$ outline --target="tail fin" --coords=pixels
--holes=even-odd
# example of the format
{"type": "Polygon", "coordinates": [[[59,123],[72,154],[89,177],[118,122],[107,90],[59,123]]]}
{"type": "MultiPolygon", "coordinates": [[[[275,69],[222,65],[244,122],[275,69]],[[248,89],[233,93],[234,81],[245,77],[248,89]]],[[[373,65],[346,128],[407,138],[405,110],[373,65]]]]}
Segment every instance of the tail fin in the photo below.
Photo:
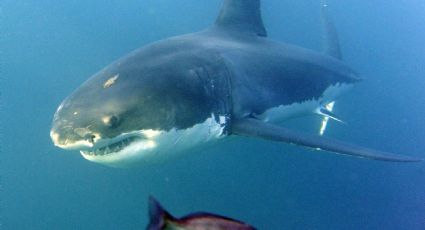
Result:
{"type": "Polygon", "coordinates": [[[161,230],[165,228],[167,220],[171,220],[174,219],[161,205],[154,197],[150,196],[149,199],[149,210],[148,208],[150,222],[146,229],[147,230],[161,230]]]}
{"type": "Polygon", "coordinates": [[[324,52],[328,55],[341,60],[342,58],[342,53],[340,47],[339,39],[337,31],[329,14],[328,9],[329,8],[326,0],[322,0],[321,3],[321,16],[323,29],[324,47],[324,52]]]}
{"type": "MultiPolygon", "coordinates": [[[[328,9],[329,8],[326,0],[321,0],[321,17],[323,29],[323,33],[324,53],[337,59],[342,60],[342,54],[338,35],[337,31],[329,14],[328,9]]],[[[329,120],[330,116],[324,116],[321,123],[321,127],[319,132],[321,136],[323,136],[328,125],[329,120]]],[[[336,102],[331,102],[325,106],[328,111],[332,112],[336,102]]]]}

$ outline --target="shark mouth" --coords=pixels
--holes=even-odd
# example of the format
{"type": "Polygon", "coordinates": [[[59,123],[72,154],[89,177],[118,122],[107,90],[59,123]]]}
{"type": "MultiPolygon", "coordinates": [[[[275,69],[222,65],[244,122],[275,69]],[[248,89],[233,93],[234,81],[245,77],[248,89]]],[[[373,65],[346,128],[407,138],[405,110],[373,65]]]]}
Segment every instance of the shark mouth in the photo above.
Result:
{"type": "Polygon", "coordinates": [[[132,144],[144,138],[137,136],[132,136],[127,138],[126,138],[119,141],[103,147],[94,149],[89,151],[86,151],[82,150],[81,153],[88,156],[102,156],[119,153],[119,152],[123,150],[132,144]]]}
{"type": "Polygon", "coordinates": [[[154,130],[140,130],[127,133],[125,133],[111,139],[102,139],[98,140],[98,144],[88,149],[80,149],[81,155],[87,160],[94,162],[103,164],[114,167],[125,167],[130,166],[139,161],[146,161],[156,155],[157,152],[162,149],[164,144],[161,140],[164,138],[165,132],[154,130]]]}
{"type": "MultiPolygon", "coordinates": [[[[184,129],[172,129],[168,131],[158,130],[140,130],[122,134],[114,138],[108,139],[100,139],[96,145],[92,147],[84,149],[79,149],[81,154],[86,160],[114,167],[130,167],[148,163],[163,162],[170,158],[187,152],[195,147],[203,144],[210,143],[223,137],[225,123],[218,123],[214,117],[210,117],[203,122],[197,124],[190,128],[184,129]]],[[[223,117],[219,120],[225,120],[223,117]]]]}

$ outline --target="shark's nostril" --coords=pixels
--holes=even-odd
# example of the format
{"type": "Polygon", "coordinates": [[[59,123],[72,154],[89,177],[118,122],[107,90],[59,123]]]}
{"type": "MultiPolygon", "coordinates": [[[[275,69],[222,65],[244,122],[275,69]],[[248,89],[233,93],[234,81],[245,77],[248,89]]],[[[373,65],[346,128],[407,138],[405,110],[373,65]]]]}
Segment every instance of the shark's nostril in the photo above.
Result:
{"type": "Polygon", "coordinates": [[[85,136],[85,140],[88,141],[88,142],[93,144],[95,142],[96,136],[97,135],[92,134],[88,134],[85,136]]]}

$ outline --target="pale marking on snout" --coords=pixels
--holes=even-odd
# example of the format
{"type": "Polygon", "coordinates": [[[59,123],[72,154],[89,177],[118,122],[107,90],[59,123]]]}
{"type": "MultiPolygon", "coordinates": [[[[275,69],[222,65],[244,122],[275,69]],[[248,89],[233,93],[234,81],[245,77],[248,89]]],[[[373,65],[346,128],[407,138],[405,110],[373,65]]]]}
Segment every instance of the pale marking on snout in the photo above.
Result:
{"type": "Polygon", "coordinates": [[[86,135],[91,133],[91,131],[87,128],[75,128],[74,131],[76,134],[82,137],[86,136],[86,135]]]}
{"type": "Polygon", "coordinates": [[[51,138],[55,144],[59,142],[59,134],[52,131],[50,133],[51,138]]]}
{"type": "Polygon", "coordinates": [[[110,78],[105,82],[103,86],[105,89],[110,87],[114,85],[119,77],[119,74],[114,75],[116,76],[110,78]]]}
{"type": "Polygon", "coordinates": [[[65,139],[63,144],[61,143],[60,142],[60,135],[57,133],[53,131],[51,131],[50,134],[51,138],[53,141],[55,146],[65,149],[72,150],[79,150],[83,149],[92,148],[93,146],[93,144],[89,142],[84,140],[80,140],[72,143],[69,143],[69,139],[65,139]]]}

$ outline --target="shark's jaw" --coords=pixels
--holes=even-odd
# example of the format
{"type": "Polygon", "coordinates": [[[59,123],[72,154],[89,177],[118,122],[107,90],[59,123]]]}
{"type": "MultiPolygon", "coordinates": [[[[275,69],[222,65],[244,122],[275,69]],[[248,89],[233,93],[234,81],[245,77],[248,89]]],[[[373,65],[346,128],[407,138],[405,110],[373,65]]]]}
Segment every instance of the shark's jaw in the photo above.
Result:
{"type": "Polygon", "coordinates": [[[202,123],[197,124],[190,128],[184,129],[173,129],[168,131],[150,130],[140,130],[122,134],[114,138],[99,140],[102,145],[96,145],[91,148],[80,149],[81,155],[86,159],[93,162],[102,164],[113,167],[129,167],[136,166],[164,161],[181,155],[191,149],[217,140],[224,136],[225,124],[223,118],[217,119],[210,117],[202,123]]]}
{"type": "Polygon", "coordinates": [[[103,144],[95,146],[90,149],[80,150],[81,155],[86,159],[90,161],[107,165],[115,167],[123,167],[130,164],[134,158],[147,157],[155,153],[157,146],[155,139],[156,136],[160,136],[162,132],[161,131],[147,130],[142,130],[123,134],[115,138],[106,140],[102,140],[103,144]]]}

